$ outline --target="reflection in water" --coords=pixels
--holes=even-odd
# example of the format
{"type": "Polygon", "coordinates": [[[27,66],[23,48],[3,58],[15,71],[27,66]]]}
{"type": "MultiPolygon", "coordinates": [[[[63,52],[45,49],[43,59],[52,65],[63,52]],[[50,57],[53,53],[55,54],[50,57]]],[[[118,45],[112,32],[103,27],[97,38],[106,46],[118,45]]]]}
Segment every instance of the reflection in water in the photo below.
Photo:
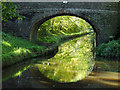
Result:
{"type": "Polygon", "coordinates": [[[41,85],[44,85],[44,88],[55,88],[53,87],[58,88],[68,88],[66,87],[71,88],[116,88],[120,87],[120,78],[117,76],[120,76],[120,74],[116,72],[99,71],[95,71],[94,73],[94,71],[89,74],[90,75],[85,78],[79,81],[71,83],[61,83],[55,82],[47,78],[41,74],[41,71],[40,73],[37,67],[33,67],[35,68],[31,68],[30,72],[31,72],[33,78],[36,82],[36,83],[35,87],[39,87],[39,84],[41,88],[41,85]],[[40,77],[42,78],[37,78],[40,77]]]}
{"type": "MultiPolygon", "coordinates": [[[[38,58],[30,60],[29,60],[26,62],[20,63],[9,68],[5,70],[3,70],[3,75],[2,77],[3,79],[10,78],[2,83],[4,89],[5,88],[55,88],[67,88],[65,87],[72,88],[115,88],[113,87],[117,88],[120,87],[120,77],[119,79],[120,73],[114,72],[115,71],[120,71],[120,67],[118,70],[118,68],[119,63],[120,65],[120,60],[111,60],[106,59],[102,58],[97,58],[98,62],[97,60],[96,62],[98,69],[96,71],[92,71],[87,77],[79,81],[72,83],[62,83],[54,82],[54,81],[47,78],[42,74],[41,73],[37,67],[32,67],[26,70],[25,68],[33,65],[39,61],[37,60],[42,60],[42,59],[43,58],[38,58]],[[19,72],[23,73],[18,77],[11,78],[11,76],[15,75],[19,72]],[[105,67],[106,66],[108,67],[105,67]]],[[[43,60],[46,60],[48,58],[44,58],[43,60]]]]}
{"type": "Polygon", "coordinates": [[[28,69],[33,67],[36,62],[37,64],[38,60],[42,60],[40,61],[45,60],[51,57],[52,56],[49,56],[47,57],[35,58],[31,60],[27,60],[23,62],[17,63],[14,65],[7,68],[2,69],[2,82],[4,82],[10,78],[14,78],[19,76],[20,77],[24,71],[26,71],[28,69]]]}
{"type": "MultiPolygon", "coordinates": [[[[120,68],[118,68],[119,63],[120,65],[120,60],[113,59],[112,61],[110,58],[110,60],[103,58],[99,58],[95,59],[99,61],[96,61],[96,62],[98,69],[96,71],[92,71],[87,77],[79,81],[72,83],[62,83],[54,82],[54,81],[47,78],[42,74],[41,73],[37,67],[32,67],[28,69],[27,68],[27,67],[32,66],[36,63],[39,61],[37,60],[42,60],[42,59],[43,58],[38,58],[30,60],[29,60],[26,62],[20,63],[6,69],[2,70],[3,74],[2,75],[2,79],[4,80],[8,78],[10,78],[10,79],[7,80],[2,83],[3,86],[1,87],[6,88],[55,88],[53,87],[58,88],[76,88],[116,88],[120,87],[120,77],[119,79],[120,73],[114,72],[116,71],[120,71],[120,68]],[[23,73],[18,77],[11,78],[13,76],[17,74],[16,73],[20,72],[23,73]],[[106,66],[108,67],[105,67],[106,66]]],[[[46,60],[48,58],[44,58],[43,60],[46,60]]]]}
{"type": "Polygon", "coordinates": [[[92,47],[93,47],[93,43],[91,43],[91,35],[87,35],[87,36],[79,38],[72,40],[71,40],[68,42],[66,42],[59,47],[59,50],[57,54],[52,58],[48,60],[40,62],[40,63],[35,65],[37,68],[38,66],[39,71],[45,75],[46,77],[55,81],[64,83],[69,82],[75,82],[79,80],[81,80],[87,76],[89,75],[92,70],[94,65],[94,61],[93,54],[91,51],[92,47]]]}

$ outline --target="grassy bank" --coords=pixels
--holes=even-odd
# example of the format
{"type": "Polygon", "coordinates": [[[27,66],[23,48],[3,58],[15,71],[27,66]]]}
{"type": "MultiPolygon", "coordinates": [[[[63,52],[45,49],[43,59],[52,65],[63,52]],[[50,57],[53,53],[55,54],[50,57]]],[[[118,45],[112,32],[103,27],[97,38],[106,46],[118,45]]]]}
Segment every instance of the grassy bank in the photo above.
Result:
{"type": "Polygon", "coordinates": [[[24,39],[23,39],[16,37],[13,36],[5,33],[3,31],[2,34],[2,67],[8,66],[9,65],[14,64],[19,61],[25,60],[30,58],[35,57],[42,55],[43,55],[49,50],[44,46],[38,46],[38,45],[24,39]]]}
{"type": "MultiPolygon", "coordinates": [[[[15,64],[16,62],[32,58],[42,55],[44,55],[44,54],[49,52],[47,51],[51,51],[57,48],[55,47],[54,47],[47,49],[48,46],[40,46],[27,40],[17,37],[7,34],[3,32],[2,35],[2,67],[9,66],[7,65],[15,64]]],[[[52,45],[52,44],[59,45],[70,39],[75,39],[73,38],[81,37],[83,35],[84,37],[84,34],[76,33],[78,34],[58,36],[57,37],[56,39],[52,38],[54,39],[50,39],[52,37],[49,37],[45,43],[48,43],[52,45]],[[50,43],[52,42],[53,42],[55,43],[50,43]],[[50,40],[50,42],[48,41],[50,40]]],[[[43,43],[44,42],[44,38],[43,40],[39,43],[43,43]]]]}

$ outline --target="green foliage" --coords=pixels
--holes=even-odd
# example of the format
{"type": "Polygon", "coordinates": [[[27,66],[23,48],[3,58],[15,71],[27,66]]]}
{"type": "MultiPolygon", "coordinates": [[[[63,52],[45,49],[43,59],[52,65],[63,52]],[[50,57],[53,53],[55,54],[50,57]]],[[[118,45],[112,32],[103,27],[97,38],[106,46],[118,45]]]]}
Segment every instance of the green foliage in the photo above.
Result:
{"type": "Polygon", "coordinates": [[[86,32],[90,30],[91,29],[93,28],[84,20],[80,18],[78,18],[74,16],[57,16],[59,17],[55,17],[51,19],[50,19],[45,22],[40,26],[40,30],[38,31],[42,31],[42,30],[50,32],[54,34],[58,34],[63,32],[64,34],[68,34],[82,32],[86,32]]]}
{"type": "Polygon", "coordinates": [[[18,20],[22,20],[24,17],[25,19],[25,17],[21,15],[17,12],[16,11],[16,10],[19,6],[18,5],[13,3],[14,2],[2,2],[2,21],[7,21],[13,18],[17,18],[18,20]]]}
{"type": "Polygon", "coordinates": [[[24,39],[23,39],[16,37],[13,36],[5,33],[3,31],[2,33],[2,52],[3,54],[13,51],[17,50],[21,47],[24,48],[33,46],[37,46],[37,45],[24,39]]]}
{"type": "Polygon", "coordinates": [[[96,54],[97,56],[108,57],[116,57],[120,58],[120,37],[118,40],[114,40],[107,42],[109,43],[104,43],[97,47],[96,50],[96,54]]]}
{"type": "Polygon", "coordinates": [[[13,36],[5,33],[3,31],[2,33],[2,39],[3,37],[2,42],[2,65],[3,67],[9,65],[13,64],[19,61],[30,58],[38,56],[42,54],[44,49],[46,48],[43,46],[42,47],[35,44],[24,39],[23,39],[16,37],[13,36]]]}
{"type": "Polygon", "coordinates": [[[47,43],[51,43],[54,44],[59,42],[61,38],[63,38],[65,36],[72,36],[74,34],[79,34],[88,32],[93,31],[93,30],[90,24],[88,23],[84,20],[80,18],[78,18],[74,16],[57,16],[59,17],[55,17],[53,18],[48,20],[41,25],[38,31],[38,40],[41,42],[47,43]]]}

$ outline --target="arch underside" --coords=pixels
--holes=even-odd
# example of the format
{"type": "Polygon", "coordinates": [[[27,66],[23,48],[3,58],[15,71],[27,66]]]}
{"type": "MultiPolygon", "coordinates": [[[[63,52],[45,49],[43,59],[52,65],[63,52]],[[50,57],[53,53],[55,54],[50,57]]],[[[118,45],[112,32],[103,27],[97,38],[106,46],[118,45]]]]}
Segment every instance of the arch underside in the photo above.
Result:
{"type": "MultiPolygon", "coordinates": [[[[41,24],[42,24],[46,21],[52,18],[59,16],[66,16],[64,15],[70,16],[74,16],[82,19],[89,23],[92,27],[95,33],[95,41],[97,41],[97,35],[98,31],[95,26],[92,22],[88,20],[87,16],[86,16],[82,14],[82,16],[76,14],[68,13],[60,13],[51,15],[47,16],[49,15],[42,17],[40,17],[40,19],[35,21],[31,28],[30,37],[30,41],[35,42],[39,41],[38,40],[37,36],[38,30],[41,24]]],[[[97,43],[96,44],[97,46],[97,43]]]]}

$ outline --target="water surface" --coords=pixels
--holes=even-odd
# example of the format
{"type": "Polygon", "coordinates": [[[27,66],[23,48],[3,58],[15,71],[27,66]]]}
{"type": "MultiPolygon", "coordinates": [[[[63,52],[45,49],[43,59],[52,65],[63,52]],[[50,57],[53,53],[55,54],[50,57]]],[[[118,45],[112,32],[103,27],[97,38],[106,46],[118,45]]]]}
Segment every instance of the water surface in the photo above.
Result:
{"type": "Polygon", "coordinates": [[[90,36],[88,35],[87,37],[77,38],[73,40],[69,40],[69,41],[62,44],[59,47],[58,53],[53,57],[52,58],[48,57],[42,57],[30,60],[25,61],[12,66],[8,68],[2,70],[3,75],[2,80],[3,78],[3,88],[59,88],[63,87],[80,88],[108,88],[115,87],[115,88],[120,86],[120,82],[119,75],[120,67],[119,69],[120,60],[113,59],[115,60],[109,59],[110,60],[103,58],[97,58],[94,60],[93,54],[91,51],[93,44],[91,43],[91,39],[89,39],[90,36]],[[93,70],[93,67],[96,62],[97,67],[98,68],[93,70]]]}
{"type": "Polygon", "coordinates": [[[93,46],[93,43],[91,41],[90,35],[87,35],[87,36],[71,40],[69,40],[69,41],[62,44],[59,47],[58,53],[52,58],[41,62],[38,63],[40,64],[36,64],[35,67],[38,67],[39,71],[43,74],[48,78],[55,81],[65,83],[71,82],[75,82],[79,80],[81,80],[90,74],[93,68],[95,61],[94,62],[93,52],[91,50],[93,46]]]}

